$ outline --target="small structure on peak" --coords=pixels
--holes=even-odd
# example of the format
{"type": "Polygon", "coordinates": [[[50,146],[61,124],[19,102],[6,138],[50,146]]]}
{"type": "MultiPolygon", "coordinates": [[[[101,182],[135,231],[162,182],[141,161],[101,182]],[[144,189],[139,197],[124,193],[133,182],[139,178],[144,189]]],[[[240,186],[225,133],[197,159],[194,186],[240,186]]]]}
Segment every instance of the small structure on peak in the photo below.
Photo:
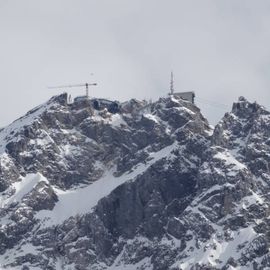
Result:
{"type": "Polygon", "coordinates": [[[74,103],[78,103],[83,101],[88,100],[87,96],[78,96],[74,98],[74,103]]]}
{"type": "Polygon", "coordinates": [[[91,99],[90,102],[95,110],[102,110],[106,109],[111,113],[119,113],[121,108],[120,103],[117,101],[111,101],[107,99],[99,98],[93,98],[95,99],[91,99]]]}
{"type": "Polygon", "coordinates": [[[192,103],[193,105],[195,102],[195,93],[193,91],[183,92],[176,92],[175,94],[174,85],[174,76],[172,71],[171,74],[170,87],[170,91],[169,95],[172,96],[176,96],[186,101],[188,101],[192,103]]]}
{"type": "Polygon", "coordinates": [[[190,92],[184,92],[174,93],[174,96],[176,96],[186,101],[188,101],[192,103],[193,105],[195,102],[195,93],[192,91],[188,91],[190,92]]]}

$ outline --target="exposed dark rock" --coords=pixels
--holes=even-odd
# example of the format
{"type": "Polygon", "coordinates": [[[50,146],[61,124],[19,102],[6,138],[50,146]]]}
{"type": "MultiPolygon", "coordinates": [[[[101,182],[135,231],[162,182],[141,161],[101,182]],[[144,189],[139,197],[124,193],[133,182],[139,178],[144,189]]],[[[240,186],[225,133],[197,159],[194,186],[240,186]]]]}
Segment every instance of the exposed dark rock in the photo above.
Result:
{"type": "Polygon", "coordinates": [[[123,103],[101,99],[78,98],[71,104],[67,104],[67,94],[63,94],[32,110],[24,116],[0,131],[0,208],[0,257],[1,267],[19,267],[23,269],[92,269],[96,270],[119,269],[132,265],[133,269],[143,270],[208,269],[265,269],[270,266],[269,246],[270,240],[269,202],[270,168],[270,112],[256,103],[251,103],[242,97],[234,104],[231,112],[226,114],[213,130],[195,105],[175,97],[162,98],[155,102],[131,100],[123,103]],[[76,193],[85,195],[76,198],[76,193]],[[102,181],[102,186],[94,186],[102,181]]]}

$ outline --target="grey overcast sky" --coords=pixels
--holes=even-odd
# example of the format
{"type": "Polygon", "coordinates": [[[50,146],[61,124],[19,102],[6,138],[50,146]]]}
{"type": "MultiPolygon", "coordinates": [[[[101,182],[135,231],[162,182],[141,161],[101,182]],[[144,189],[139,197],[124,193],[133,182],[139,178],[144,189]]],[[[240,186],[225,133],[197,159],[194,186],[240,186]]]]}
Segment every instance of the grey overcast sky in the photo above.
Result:
{"type": "MultiPolygon", "coordinates": [[[[37,105],[44,102],[52,96],[62,92],[56,89],[50,90],[46,86],[96,81],[100,84],[91,90],[92,96],[123,100],[132,98],[145,99],[155,99],[168,93],[170,73],[173,69],[175,76],[175,87],[177,91],[196,91],[197,103],[211,123],[216,123],[226,111],[230,110],[232,102],[242,95],[253,101],[255,100],[269,108],[270,103],[270,0],[111,0],[0,0],[0,126],[6,125],[37,105]]],[[[73,96],[84,94],[83,88],[69,91],[73,96]]]]}

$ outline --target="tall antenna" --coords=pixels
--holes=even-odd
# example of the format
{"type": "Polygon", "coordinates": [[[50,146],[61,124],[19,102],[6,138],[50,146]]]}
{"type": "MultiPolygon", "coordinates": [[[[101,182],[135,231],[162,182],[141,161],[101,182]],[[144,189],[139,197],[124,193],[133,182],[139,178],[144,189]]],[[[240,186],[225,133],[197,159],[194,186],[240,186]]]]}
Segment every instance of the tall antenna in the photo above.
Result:
{"type": "Polygon", "coordinates": [[[173,73],[171,70],[171,74],[170,87],[170,94],[173,95],[174,93],[174,78],[173,73]]]}

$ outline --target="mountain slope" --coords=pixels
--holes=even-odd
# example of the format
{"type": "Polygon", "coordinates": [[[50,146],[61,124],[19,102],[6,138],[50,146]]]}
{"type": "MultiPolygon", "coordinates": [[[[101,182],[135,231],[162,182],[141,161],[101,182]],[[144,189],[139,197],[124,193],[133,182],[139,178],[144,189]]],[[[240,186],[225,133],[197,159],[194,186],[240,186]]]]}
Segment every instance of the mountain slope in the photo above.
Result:
{"type": "Polygon", "coordinates": [[[268,229],[269,195],[269,167],[270,151],[269,135],[270,113],[256,103],[251,103],[241,97],[213,130],[195,105],[174,97],[162,98],[151,104],[134,100],[121,104],[104,100],[77,100],[71,104],[67,104],[67,95],[63,94],[36,108],[0,132],[0,180],[1,202],[0,262],[4,268],[19,269],[205,269],[265,269],[270,265],[268,229]]]}

